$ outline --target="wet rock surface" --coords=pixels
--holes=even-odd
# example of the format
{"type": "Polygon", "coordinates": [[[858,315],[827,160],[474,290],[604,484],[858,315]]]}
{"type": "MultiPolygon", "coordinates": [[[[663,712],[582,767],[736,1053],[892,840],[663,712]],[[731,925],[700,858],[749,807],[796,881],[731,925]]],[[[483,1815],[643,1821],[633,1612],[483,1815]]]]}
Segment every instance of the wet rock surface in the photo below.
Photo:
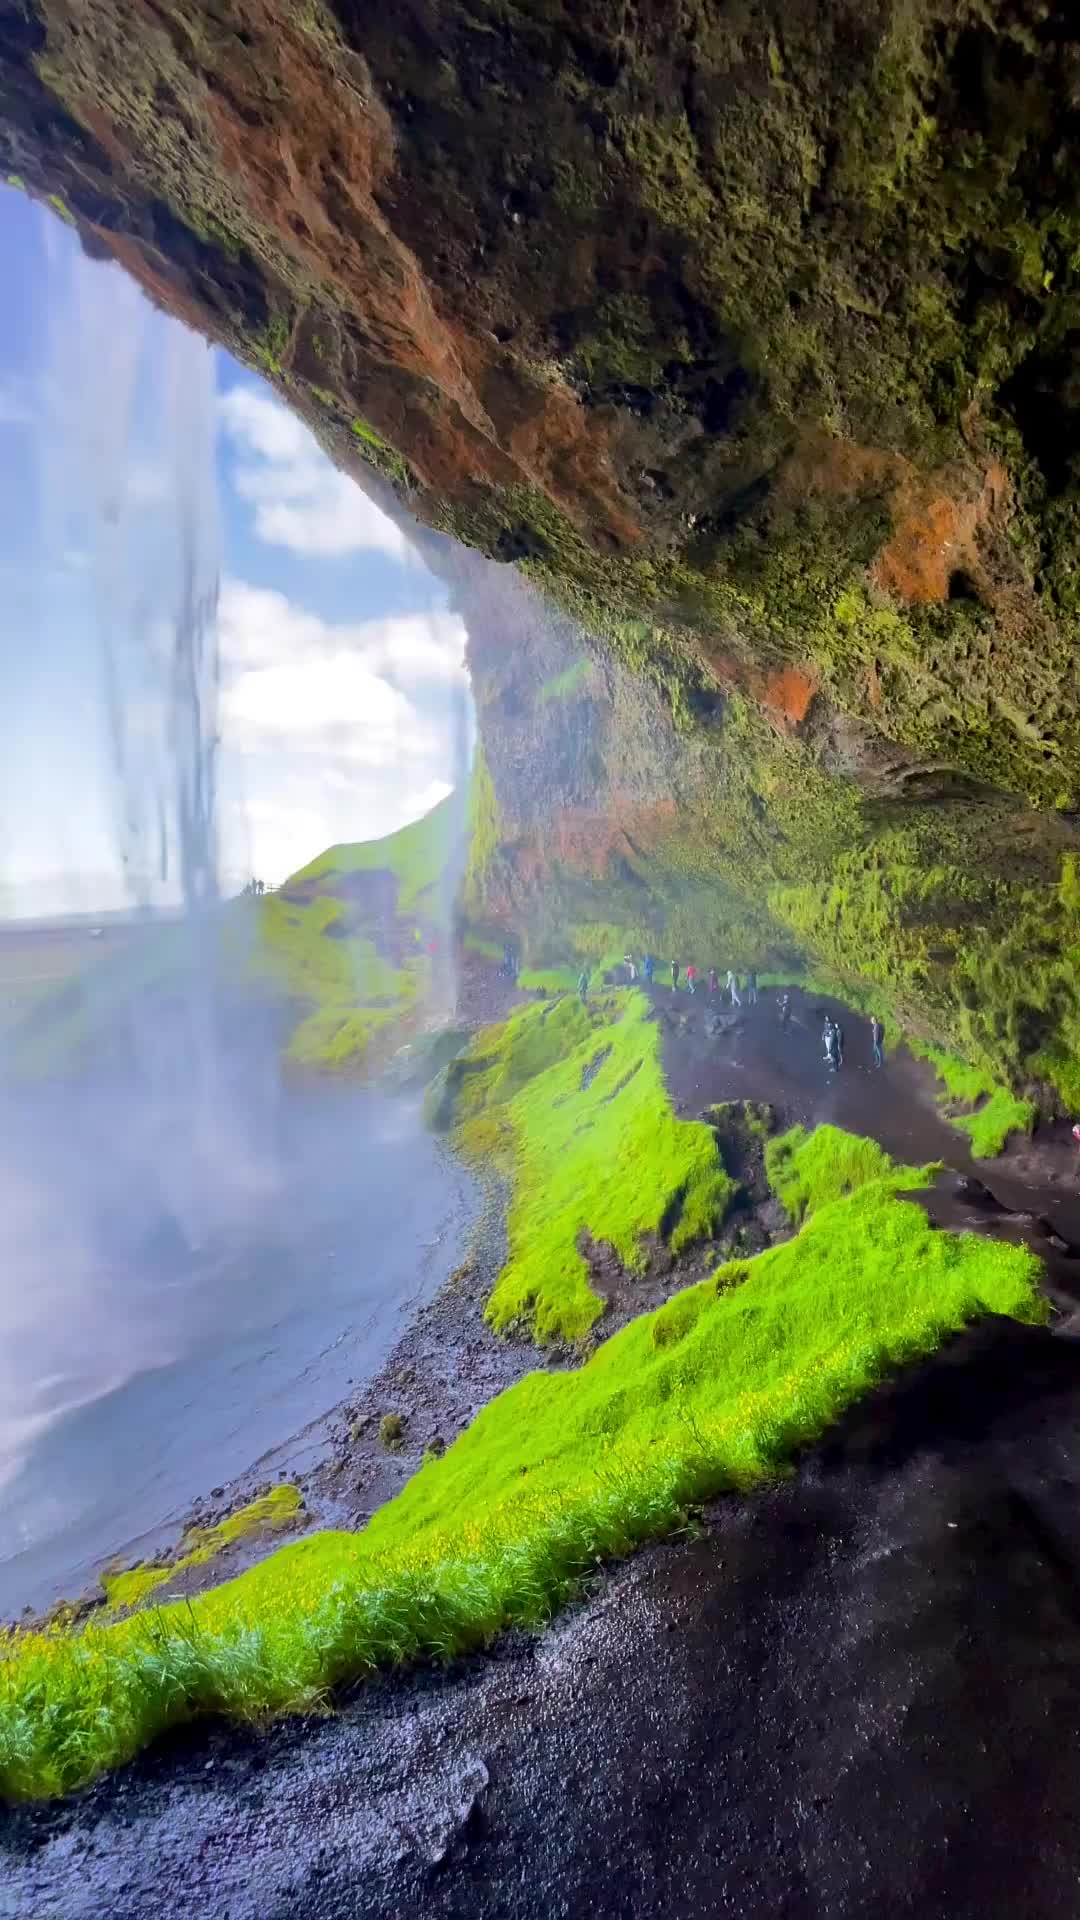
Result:
{"type": "Polygon", "coordinates": [[[6,1816],[0,1915],[146,1920],[184,1914],[250,1920],[375,1916],[782,1915],[1056,1915],[1073,1911],[1080,1853],[1073,1798],[1080,1757],[1080,1587],[1080,1349],[1045,1331],[995,1324],[968,1335],[854,1412],[787,1482],[748,1498],[717,1501],[694,1537],[650,1549],[594,1582],[591,1594],[542,1637],[510,1636],[485,1659],[364,1689],[333,1720],[285,1722],[264,1732],[196,1729],[75,1802],[6,1816]]]}

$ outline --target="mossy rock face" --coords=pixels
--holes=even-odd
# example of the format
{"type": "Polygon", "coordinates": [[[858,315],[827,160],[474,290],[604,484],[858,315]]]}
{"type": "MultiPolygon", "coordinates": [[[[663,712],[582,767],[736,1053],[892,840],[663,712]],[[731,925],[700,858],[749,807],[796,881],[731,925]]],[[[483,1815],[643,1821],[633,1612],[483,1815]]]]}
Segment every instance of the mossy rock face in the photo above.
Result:
{"type": "MultiPolygon", "coordinates": [[[[1073,914],[1062,883],[1080,801],[1080,482],[1072,452],[1080,410],[1080,27],[1063,0],[751,0],[736,9],[642,0],[614,12],[598,0],[415,0],[406,12],[273,0],[210,12],[189,0],[133,18],[128,0],[27,0],[0,48],[0,169],[138,277],[153,297],[257,367],[380,501],[519,569],[577,624],[534,681],[544,778],[507,751],[521,715],[480,688],[485,777],[476,786],[467,910],[527,931],[544,965],[638,941],[685,954],[723,938],[735,963],[821,969],[977,1063],[1075,1095],[1080,1034],[1073,914]],[[281,172],[281,152],[302,153],[302,197],[281,172]],[[559,858],[549,845],[573,795],[559,858]]],[[[309,1035],[316,1055],[367,1050],[371,1023],[309,1035]]],[[[428,555],[468,600],[481,578],[434,541],[428,555]]],[[[527,657],[532,635],[508,625],[502,652],[527,657]]]]}
{"type": "Polygon", "coordinates": [[[126,0],[30,0],[0,53],[0,165],[141,277],[149,289],[274,379],[345,465],[394,490],[424,519],[527,571],[626,652],[649,662],[684,644],[699,666],[792,717],[821,689],[887,738],[1051,800],[1068,789],[1080,733],[1070,667],[1076,609],[1077,493],[1070,461],[1080,323],[1080,142],[1070,110],[1080,69],[1080,36],[1067,6],[1012,0],[989,10],[935,0],[754,0],[736,12],[641,0],[616,16],[598,0],[555,0],[541,10],[500,0],[422,0],[402,15],[263,0],[240,15],[182,5],[133,25],[126,0]],[[305,200],[294,205],[277,156],[303,139],[305,200]]]}

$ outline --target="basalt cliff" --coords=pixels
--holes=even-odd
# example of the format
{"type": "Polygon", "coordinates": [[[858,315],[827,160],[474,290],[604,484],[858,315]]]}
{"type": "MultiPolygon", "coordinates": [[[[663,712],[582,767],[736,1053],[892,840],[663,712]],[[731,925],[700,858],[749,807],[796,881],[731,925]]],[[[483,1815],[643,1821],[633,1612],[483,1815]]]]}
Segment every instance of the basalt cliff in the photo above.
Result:
{"type": "Polygon", "coordinates": [[[630,939],[707,962],[810,967],[877,999],[911,1027],[1055,1101],[1080,1099],[1080,681],[1080,484],[1080,22],[1061,0],[408,0],[380,9],[332,0],[0,0],[0,171],[136,276],[152,297],[264,372],[340,464],[411,521],[468,617],[481,732],[467,901],[476,921],[516,931],[540,959],[630,939]]]}

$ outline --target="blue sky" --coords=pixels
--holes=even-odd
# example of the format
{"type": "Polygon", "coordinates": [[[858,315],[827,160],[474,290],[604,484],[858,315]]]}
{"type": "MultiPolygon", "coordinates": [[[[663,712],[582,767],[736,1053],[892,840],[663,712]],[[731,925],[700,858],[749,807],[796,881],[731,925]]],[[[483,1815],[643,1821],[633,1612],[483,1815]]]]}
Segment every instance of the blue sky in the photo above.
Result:
{"type": "MultiPolygon", "coordinates": [[[[354,484],[337,472],[267,386],[216,350],[211,361],[177,323],[157,314],[117,269],[85,260],[73,231],[14,190],[0,188],[0,254],[6,297],[0,305],[0,591],[4,612],[0,753],[0,917],[116,906],[126,898],[123,861],[145,881],[157,835],[151,786],[166,755],[159,638],[176,606],[178,498],[196,495],[200,518],[194,538],[203,571],[221,554],[218,857],[227,887],[255,872],[273,884],[333,841],[373,837],[414,818],[447,791],[454,768],[454,719],[463,691],[463,627],[406,540],[354,484]],[[109,728],[104,660],[121,660],[118,732],[109,728]]],[[[155,868],[148,890],[170,894],[155,868]]]]}

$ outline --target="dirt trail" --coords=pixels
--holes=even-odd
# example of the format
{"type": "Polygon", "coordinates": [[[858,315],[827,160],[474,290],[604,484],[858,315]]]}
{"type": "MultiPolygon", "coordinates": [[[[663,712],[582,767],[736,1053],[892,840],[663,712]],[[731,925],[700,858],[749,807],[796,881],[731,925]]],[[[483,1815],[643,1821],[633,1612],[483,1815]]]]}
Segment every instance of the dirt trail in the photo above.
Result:
{"type": "MultiPolygon", "coordinates": [[[[1080,1243],[1080,1159],[1065,1122],[1040,1125],[1033,1139],[1013,1139],[996,1160],[974,1161],[966,1135],[947,1122],[936,1104],[939,1085],[929,1067],[902,1048],[888,1054],[881,1070],[873,1066],[869,1021],[836,1001],[791,989],[792,1023],[785,1029],[779,1024],[777,992],[762,992],[756,1008],[741,1008],[730,1025],[728,1008],[720,1009],[723,1031],[710,1032],[718,1017],[706,994],[655,987],[651,996],[663,1029],[663,1060],[672,1098],[679,1111],[693,1118],[709,1103],[749,1097],[773,1103],[781,1125],[829,1123],[875,1139],[896,1159],[912,1165],[942,1160],[949,1169],[981,1180],[1009,1209],[1045,1215],[1066,1241],[1080,1243]],[[842,1020],[845,1037],[844,1068],[834,1073],[825,1062],[821,1036],[825,1010],[842,1020]]],[[[981,1224],[976,1211],[969,1224],[981,1224]]]]}

